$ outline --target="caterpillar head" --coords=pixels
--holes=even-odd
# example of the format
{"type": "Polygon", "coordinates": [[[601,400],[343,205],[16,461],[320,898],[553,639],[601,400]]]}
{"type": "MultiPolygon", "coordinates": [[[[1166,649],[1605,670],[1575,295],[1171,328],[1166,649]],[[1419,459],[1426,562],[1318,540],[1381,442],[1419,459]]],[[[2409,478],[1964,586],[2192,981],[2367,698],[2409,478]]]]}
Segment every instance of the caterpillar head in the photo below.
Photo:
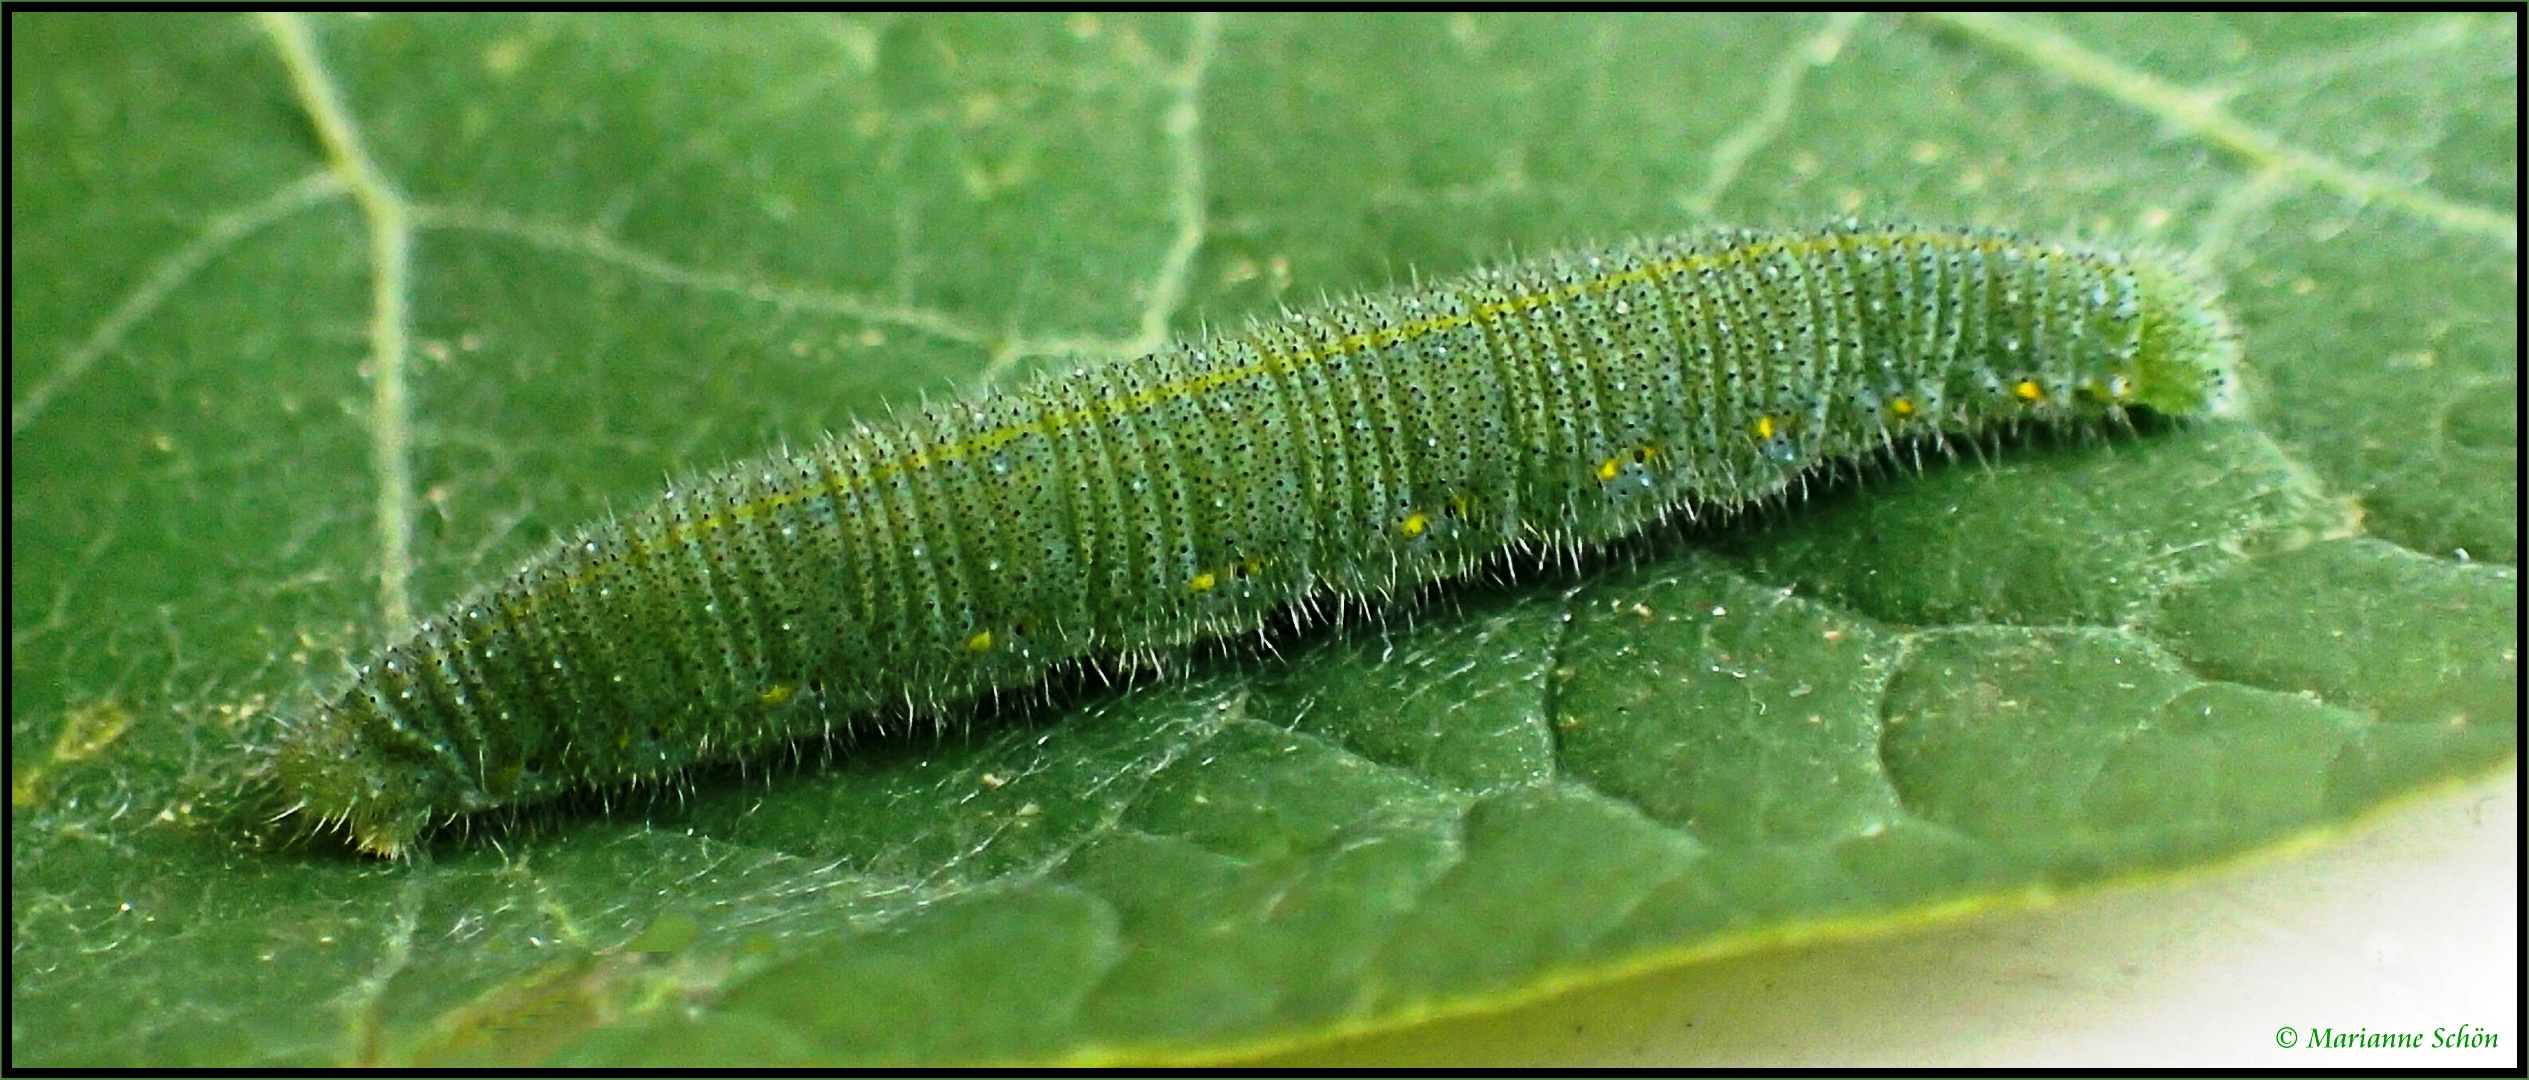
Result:
{"type": "Polygon", "coordinates": [[[2134,263],[2141,309],[2133,401],[2170,416],[2231,415],[2241,410],[2238,367],[2240,347],[2237,333],[2216,300],[2214,289],[2194,270],[2177,261],[2143,257],[2134,263]]]}
{"type": "Polygon", "coordinates": [[[409,857],[413,844],[431,824],[431,805],[445,805],[445,796],[433,790],[436,761],[411,739],[372,738],[370,732],[386,733],[385,720],[375,711],[362,709],[363,697],[356,692],[321,708],[315,719],[290,725],[273,757],[273,777],[290,804],[284,813],[304,818],[311,830],[343,829],[361,852],[391,858],[409,857]]]}

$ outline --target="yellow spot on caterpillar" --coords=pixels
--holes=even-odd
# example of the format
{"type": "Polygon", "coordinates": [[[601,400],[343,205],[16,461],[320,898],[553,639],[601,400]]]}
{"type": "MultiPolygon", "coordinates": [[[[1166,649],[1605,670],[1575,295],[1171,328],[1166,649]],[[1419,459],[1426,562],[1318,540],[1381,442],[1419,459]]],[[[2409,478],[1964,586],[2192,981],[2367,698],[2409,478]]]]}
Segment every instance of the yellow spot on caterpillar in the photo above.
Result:
{"type": "Polygon", "coordinates": [[[1754,434],[1759,440],[1770,439],[1776,434],[1777,428],[1775,420],[1770,416],[1760,416],[1753,427],[1754,434]]]}
{"type": "Polygon", "coordinates": [[[766,706],[775,707],[785,704],[796,695],[796,687],[790,684],[783,683],[769,686],[759,694],[759,701],[766,706]]]}
{"type": "Polygon", "coordinates": [[[1401,532],[1408,537],[1418,537],[1426,531],[1428,524],[1428,516],[1418,511],[1409,514],[1402,522],[1399,527],[1401,532]]]}
{"type": "MultiPolygon", "coordinates": [[[[1647,464],[1658,452],[1657,447],[1649,444],[1642,444],[1602,462],[1596,470],[1598,478],[1603,482],[1612,482],[1620,475],[1623,467],[1628,461],[1639,464],[1647,464]]],[[[1759,421],[1760,438],[1767,437],[1771,422],[1769,418],[1759,421]]]]}
{"type": "Polygon", "coordinates": [[[1213,589],[1216,584],[1216,575],[1210,571],[1204,571],[1196,574],[1189,583],[1192,591],[1203,592],[1213,589]]]}
{"type": "Polygon", "coordinates": [[[994,641],[992,633],[988,630],[980,630],[966,640],[965,644],[967,649],[972,652],[980,653],[988,651],[992,648],[994,641]]]}
{"type": "Polygon", "coordinates": [[[1900,396],[1891,400],[1889,404],[1889,411],[1897,417],[1902,418],[1909,417],[1915,413],[1916,407],[1913,401],[1909,398],[1900,396]]]}
{"type": "Polygon", "coordinates": [[[2043,389],[2034,379],[2023,379],[2014,385],[2013,390],[2014,395],[2024,401],[2032,403],[2042,401],[2046,395],[2043,389]]]}

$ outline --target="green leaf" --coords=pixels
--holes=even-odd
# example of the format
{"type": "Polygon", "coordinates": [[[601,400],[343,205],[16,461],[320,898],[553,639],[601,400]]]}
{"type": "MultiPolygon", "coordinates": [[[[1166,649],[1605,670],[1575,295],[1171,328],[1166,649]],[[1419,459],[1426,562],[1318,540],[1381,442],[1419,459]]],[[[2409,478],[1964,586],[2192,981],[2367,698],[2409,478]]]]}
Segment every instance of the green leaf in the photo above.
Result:
{"type": "Polygon", "coordinates": [[[12,13],[12,1063],[61,1066],[1220,1061],[1816,934],[1869,932],[2288,846],[2402,795],[2510,765],[2517,753],[2516,23],[2499,15],[2013,18],[1346,16],[133,16],[12,13]],[[930,395],[964,394],[1336,293],[1562,243],[1718,222],[1796,224],[1843,216],[1999,225],[2193,252],[2225,286],[2245,334],[2252,409],[2244,419],[1985,443],[1826,476],[1784,507],[1669,531],[1573,566],[1528,567],[1372,618],[1207,656],[1165,683],[1062,685],[949,728],[802,747],[795,758],[480,825],[408,865],[253,841],[233,802],[244,753],[339,665],[575,524],[648,497],[671,477],[930,395]]]}

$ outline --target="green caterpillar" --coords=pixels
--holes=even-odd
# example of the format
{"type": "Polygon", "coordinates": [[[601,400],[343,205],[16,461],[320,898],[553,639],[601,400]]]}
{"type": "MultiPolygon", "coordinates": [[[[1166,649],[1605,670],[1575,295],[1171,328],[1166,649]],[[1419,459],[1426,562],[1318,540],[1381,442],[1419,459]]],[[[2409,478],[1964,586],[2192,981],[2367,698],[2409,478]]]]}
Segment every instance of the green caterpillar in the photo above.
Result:
{"type": "Polygon", "coordinates": [[[1848,225],[1806,230],[1701,232],[1546,255],[1427,286],[1355,297],[969,402],[943,403],[709,474],[627,517],[590,525],[414,629],[356,671],[348,688],[288,725],[271,763],[293,814],[346,831],[363,851],[394,857],[454,817],[749,756],[883,715],[936,714],[982,695],[1032,685],[1067,664],[1144,663],[1334,604],[1378,606],[1523,550],[1587,548],[1668,519],[1774,498],[1820,464],[2001,426],[2098,420],[2137,406],[2176,416],[2231,410],[2237,345],[2209,287],[2176,261],[1981,231],[1848,225]]]}

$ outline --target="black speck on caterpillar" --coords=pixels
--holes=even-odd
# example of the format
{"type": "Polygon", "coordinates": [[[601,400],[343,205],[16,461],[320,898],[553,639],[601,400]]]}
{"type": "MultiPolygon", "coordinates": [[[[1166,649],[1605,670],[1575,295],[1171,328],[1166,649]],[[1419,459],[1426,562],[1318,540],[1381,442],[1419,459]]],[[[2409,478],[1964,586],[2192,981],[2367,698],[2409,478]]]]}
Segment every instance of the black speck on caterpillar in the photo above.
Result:
{"type": "Polygon", "coordinates": [[[761,754],[883,715],[938,714],[983,695],[1036,684],[1062,666],[1164,657],[1335,600],[1375,607],[1522,551],[1602,545],[1667,519],[1777,498],[1811,469],[1897,447],[2019,424],[2096,422],[2137,406],[2175,416],[2232,411],[2237,344],[2209,286],[2176,260],[1970,230],[1842,225],[1818,229],[1708,231],[1549,254],[1421,287],[1357,296],[969,402],[942,402],[681,483],[640,512],[587,526],[408,632],[354,672],[347,687],[289,721],[268,762],[290,811],[389,857],[456,817],[761,754]]]}

